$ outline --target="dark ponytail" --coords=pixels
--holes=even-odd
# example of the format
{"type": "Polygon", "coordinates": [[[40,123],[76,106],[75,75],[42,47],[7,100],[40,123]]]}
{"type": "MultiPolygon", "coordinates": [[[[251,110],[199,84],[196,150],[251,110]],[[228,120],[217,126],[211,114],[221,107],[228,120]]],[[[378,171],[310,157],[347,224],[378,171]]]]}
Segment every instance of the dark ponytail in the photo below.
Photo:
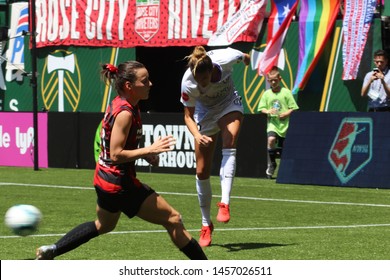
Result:
{"type": "Polygon", "coordinates": [[[142,68],[146,68],[142,63],[135,61],[128,61],[118,65],[118,68],[114,65],[107,63],[102,65],[101,76],[102,80],[107,84],[113,84],[118,94],[121,92],[127,80],[133,84],[136,80],[136,70],[142,68]]]}

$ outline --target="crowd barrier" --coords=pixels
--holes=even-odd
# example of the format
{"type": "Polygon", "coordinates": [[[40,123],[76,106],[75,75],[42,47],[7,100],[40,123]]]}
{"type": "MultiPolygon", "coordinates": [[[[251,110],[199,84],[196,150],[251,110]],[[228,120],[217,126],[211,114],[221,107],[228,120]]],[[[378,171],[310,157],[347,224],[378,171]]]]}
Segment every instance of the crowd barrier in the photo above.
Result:
{"type": "MultiPolygon", "coordinates": [[[[385,113],[327,112],[295,112],[291,117],[290,126],[284,146],[277,178],[277,183],[378,188],[390,188],[390,179],[388,173],[390,146],[390,134],[387,129],[390,125],[390,114],[385,113]]],[[[104,114],[83,112],[75,113],[48,112],[38,114],[39,167],[74,168],[93,169],[95,165],[94,150],[95,133],[104,114]]],[[[143,113],[143,138],[140,145],[150,145],[155,137],[171,134],[177,139],[175,148],[170,152],[161,154],[159,167],[151,167],[143,160],[137,160],[137,170],[144,172],[187,174],[195,174],[194,140],[184,123],[182,113],[143,113]]],[[[0,166],[33,166],[34,161],[33,144],[33,113],[7,112],[0,112],[0,166]]],[[[265,178],[266,160],[266,120],[264,115],[245,115],[238,143],[237,164],[236,176],[241,177],[265,178]]],[[[221,159],[221,142],[219,138],[213,163],[212,174],[218,176],[221,159]]]]}
{"type": "Polygon", "coordinates": [[[291,118],[282,156],[277,181],[279,183],[320,185],[350,187],[383,188],[390,188],[390,178],[389,174],[390,152],[390,114],[385,112],[378,113],[336,112],[294,112],[291,118]]]}
{"type": "MultiPolygon", "coordinates": [[[[39,113],[40,116],[45,116],[45,120],[38,123],[39,132],[38,136],[39,140],[38,150],[45,156],[39,156],[40,167],[71,168],[93,169],[95,165],[94,148],[95,134],[104,114],[83,112],[72,113],[68,112],[50,112],[46,113],[39,113]],[[45,159],[45,165],[40,161],[45,159]]],[[[187,174],[195,174],[194,139],[185,125],[182,113],[142,113],[143,125],[143,135],[140,146],[150,145],[156,137],[163,135],[173,135],[176,139],[176,144],[173,150],[160,155],[160,166],[151,168],[144,160],[137,160],[137,170],[144,172],[187,174]]],[[[237,146],[237,164],[236,175],[240,177],[265,177],[266,161],[266,119],[264,115],[245,115],[245,116],[237,146]]],[[[18,153],[17,149],[10,149],[4,145],[17,147],[17,142],[9,135],[14,135],[20,126],[17,121],[14,126],[11,121],[17,120],[21,117],[22,113],[14,112],[10,113],[0,113],[0,151],[3,156],[0,159],[0,165],[11,166],[33,166],[33,142],[27,138],[28,159],[22,163],[11,153],[18,153]],[[5,151],[9,152],[5,158],[5,151]]],[[[219,139],[213,161],[212,174],[219,175],[219,171],[221,159],[221,140],[219,139]]],[[[24,131],[32,131],[33,127],[32,121],[33,117],[32,113],[23,113],[23,118],[19,123],[25,123],[24,131]]]]}

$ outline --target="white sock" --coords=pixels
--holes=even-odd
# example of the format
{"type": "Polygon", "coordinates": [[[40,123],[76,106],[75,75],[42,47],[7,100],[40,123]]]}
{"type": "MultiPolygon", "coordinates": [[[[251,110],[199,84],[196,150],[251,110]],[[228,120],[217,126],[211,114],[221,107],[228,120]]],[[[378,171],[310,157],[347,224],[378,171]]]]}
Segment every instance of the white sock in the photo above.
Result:
{"type": "Polygon", "coordinates": [[[210,217],[211,208],[212,192],[211,188],[210,179],[200,180],[196,177],[196,188],[197,190],[199,203],[202,216],[202,225],[207,226],[211,225],[211,215],[210,217]]]}
{"type": "Polygon", "coordinates": [[[236,166],[236,149],[222,149],[222,159],[220,171],[221,189],[222,195],[221,202],[227,204],[231,203],[230,202],[230,195],[231,193],[236,166]]]}

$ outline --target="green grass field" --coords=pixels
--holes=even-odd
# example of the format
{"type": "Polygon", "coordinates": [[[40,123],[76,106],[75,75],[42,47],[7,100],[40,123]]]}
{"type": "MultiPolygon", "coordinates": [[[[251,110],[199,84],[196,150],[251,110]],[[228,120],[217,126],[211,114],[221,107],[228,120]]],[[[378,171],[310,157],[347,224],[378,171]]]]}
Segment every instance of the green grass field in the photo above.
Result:
{"type": "MultiPolygon", "coordinates": [[[[245,178],[236,178],[231,199],[231,221],[227,224],[220,224],[215,221],[217,206],[212,209],[215,227],[212,246],[205,248],[206,255],[212,260],[389,260],[390,254],[390,190],[278,184],[274,180],[245,178]]],[[[42,212],[44,217],[38,233],[27,237],[16,237],[2,222],[0,230],[0,260],[33,259],[36,247],[53,243],[61,236],[78,224],[95,219],[96,196],[92,186],[93,170],[65,169],[43,169],[36,172],[31,168],[0,167],[0,212],[3,217],[7,209],[13,205],[22,203],[36,205],[42,212]]],[[[137,218],[130,220],[123,216],[114,232],[94,239],[73,251],[59,257],[63,260],[178,260],[186,258],[171,242],[167,233],[160,226],[147,223],[137,218]]],[[[194,237],[198,239],[201,222],[193,175],[183,175],[148,173],[139,173],[138,177],[166,198],[183,216],[184,224],[194,237]]],[[[212,177],[214,206],[219,200],[220,190],[218,177],[212,177]]]]}

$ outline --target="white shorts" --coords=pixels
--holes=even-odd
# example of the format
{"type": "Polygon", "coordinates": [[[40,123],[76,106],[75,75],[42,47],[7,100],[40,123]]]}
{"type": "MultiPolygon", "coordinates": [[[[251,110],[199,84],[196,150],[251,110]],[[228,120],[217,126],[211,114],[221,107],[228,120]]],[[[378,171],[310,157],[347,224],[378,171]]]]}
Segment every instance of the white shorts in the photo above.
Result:
{"type": "Polygon", "coordinates": [[[204,107],[198,102],[196,105],[194,116],[194,120],[197,122],[199,131],[204,135],[211,136],[219,132],[220,130],[218,123],[219,119],[220,119],[227,114],[231,112],[237,111],[243,114],[244,110],[242,103],[241,98],[236,92],[230,96],[229,100],[227,100],[221,104],[215,106],[211,108],[204,107]]]}

